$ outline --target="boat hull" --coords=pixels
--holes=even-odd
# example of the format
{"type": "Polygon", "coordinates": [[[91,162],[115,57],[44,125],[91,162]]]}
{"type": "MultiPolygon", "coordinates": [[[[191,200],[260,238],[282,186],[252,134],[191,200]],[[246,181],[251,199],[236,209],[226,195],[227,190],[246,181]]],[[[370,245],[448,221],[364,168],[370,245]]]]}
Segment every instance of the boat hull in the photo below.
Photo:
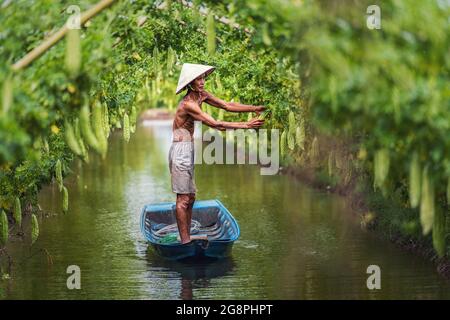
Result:
{"type": "MultiPolygon", "coordinates": [[[[158,231],[165,225],[176,222],[175,215],[175,203],[165,203],[153,204],[145,206],[142,212],[141,221],[141,230],[143,234],[158,254],[170,260],[177,260],[196,257],[201,258],[205,257],[220,259],[230,257],[234,241],[239,237],[240,233],[239,227],[235,219],[222,203],[218,200],[202,200],[194,203],[192,220],[199,220],[201,225],[215,225],[209,228],[208,240],[199,239],[193,240],[187,244],[182,244],[178,241],[174,243],[161,243],[157,235],[158,231]]],[[[200,233],[208,228],[200,228],[200,233]]]]}
{"type": "Polygon", "coordinates": [[[202,258],[206,257],[211,258],[216,258],[220,259],[229,257],[231,255],[233,243],[208,243],[208,241],[200,240],[194,240],[188,244],[182,245],[176,245],[172,246],[157,244],[152,243],[152,246],[157,253],[165,257],[170,259],[177,260],[194,257],[202,258]]]}

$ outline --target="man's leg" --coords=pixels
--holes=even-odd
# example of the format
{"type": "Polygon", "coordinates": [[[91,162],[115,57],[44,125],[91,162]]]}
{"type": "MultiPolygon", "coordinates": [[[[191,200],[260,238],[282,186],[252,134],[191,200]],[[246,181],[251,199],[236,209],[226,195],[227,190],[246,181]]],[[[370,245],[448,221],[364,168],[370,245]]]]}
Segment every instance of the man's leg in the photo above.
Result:
{"type": "Polygon", "coordinates": [[[189,232],[190,230],[192,218],[192,213],[193,205],[195,201],[195,193],[191,193],[190,195],[189,193],[189,199],[188,208],[187,213],[188,211],[188,218],[189,232]]]}
{"type": "MultiPolygon", "coordinates": [[[[193,206],[195,201],[195,193],[190,193],[189,196],[188,214],[189,232],[190,232],[192,217],[193,206]]],[[[203,234],[200,234],[196,235],[190,235],[190,239],[193,240],[208,240],[208,239],[207,235],[203,234]]]]}
{"type": "Polygon", "coordinates": [[[190,217],[188,212],[189,202],[189,194],[177,194],[176,209],[176,217],[178,228],[180,235],[182,245],[183,244],[190,242],[190,217]]]}

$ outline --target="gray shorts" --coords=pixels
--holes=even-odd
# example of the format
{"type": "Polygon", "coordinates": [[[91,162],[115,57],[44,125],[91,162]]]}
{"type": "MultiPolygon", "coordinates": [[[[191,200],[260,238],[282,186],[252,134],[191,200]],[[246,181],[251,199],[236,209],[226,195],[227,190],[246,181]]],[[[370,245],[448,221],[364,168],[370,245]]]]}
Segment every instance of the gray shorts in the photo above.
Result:
{"type": "Polygon", "coordinates": [[[181,141],[179,142],[172,142],[169,152],[169,168],[171,175],[172,192],[179,194],[183,194],[196,193],[196,188],[194,178],[194,142],[188,141],[181,141]]]}

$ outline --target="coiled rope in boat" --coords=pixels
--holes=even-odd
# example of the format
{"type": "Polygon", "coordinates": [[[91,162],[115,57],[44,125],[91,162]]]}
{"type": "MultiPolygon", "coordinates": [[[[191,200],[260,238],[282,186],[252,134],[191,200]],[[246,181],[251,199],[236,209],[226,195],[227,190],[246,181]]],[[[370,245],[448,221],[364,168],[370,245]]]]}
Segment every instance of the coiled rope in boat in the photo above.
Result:
{"type": "MultiPolygon", "coordinates": [[[[154,232],[155,237],[163,237],[171,233],[178,233],[178,228],[177,223],[175,223],[166,226],[154,232]]],[[[200,222],[196,220],[192,220],[191,223],[191,227],[190,232],[191,234],[195,234],[199,232],[201,226],[200,222]]]]}

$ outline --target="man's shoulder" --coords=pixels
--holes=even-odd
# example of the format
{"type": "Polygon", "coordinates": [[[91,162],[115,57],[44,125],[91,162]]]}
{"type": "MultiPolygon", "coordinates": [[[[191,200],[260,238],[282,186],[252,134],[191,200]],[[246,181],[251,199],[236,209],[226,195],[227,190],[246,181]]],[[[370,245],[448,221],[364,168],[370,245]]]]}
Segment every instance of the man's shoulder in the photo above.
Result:
{"type": "Polygon", "coordinates": [[[190,100],[185,100],[180,103],[180,108],[186,110],[191,110],[195,109],[200,108],[197,102],[190,100]]]}
{"type": "Polygon", "coordinates": [[[205,90],[202,92],[202,96],[203,100],[204,100],[214,95],[211,94],[211,93],[205,90]]]}

